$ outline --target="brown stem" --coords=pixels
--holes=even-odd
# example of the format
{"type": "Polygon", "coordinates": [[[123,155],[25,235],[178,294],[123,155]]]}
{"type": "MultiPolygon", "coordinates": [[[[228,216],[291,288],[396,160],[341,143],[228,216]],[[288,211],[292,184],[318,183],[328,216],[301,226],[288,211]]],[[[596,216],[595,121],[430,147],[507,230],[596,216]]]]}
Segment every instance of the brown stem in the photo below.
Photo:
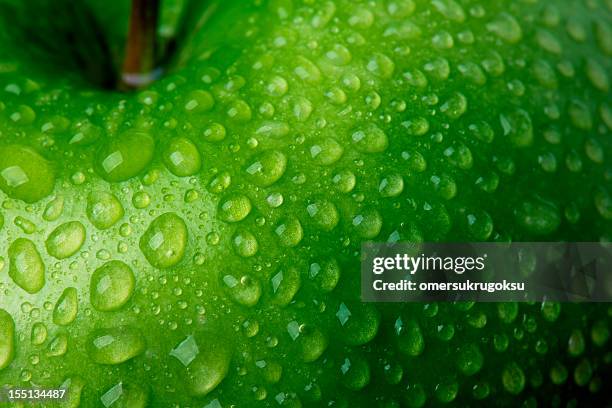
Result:
{"type": "Polygon", "coordinates": [[[132,0],[132,4],[129,29],[120,81],[120,88],[125,90],[140,88],[150,84],[159,74],[160,69],[156,66],[157,62],[157,30],[160,7],[160,0],[132,0]]]}

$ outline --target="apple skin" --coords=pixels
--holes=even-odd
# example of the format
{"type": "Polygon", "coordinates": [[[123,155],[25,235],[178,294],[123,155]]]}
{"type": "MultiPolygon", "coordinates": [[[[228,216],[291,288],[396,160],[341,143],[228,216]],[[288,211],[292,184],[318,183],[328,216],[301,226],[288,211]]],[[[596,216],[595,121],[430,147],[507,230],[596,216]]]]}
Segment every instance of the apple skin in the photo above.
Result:
{"type": "Polygon", "coordinates": [[[609,241],[612,229],[610,147],[612,120],[609,85],[612,49],[611,2],[562,3],[553,1],[493,2],[391,0],[378,2],[273,0],[212,2],[193,35],[186,37],[176,63],[181,66],[145,90],[130,94],[96,90],[75,73],[53,64],[32,64],[6,31],[0,33],[0,188],[3,192],[0,216],[0,383],[20,387],[65,385],[70,391],[64,406],[160,407],[177,406],[419,406],[449,403],[465,406],[605,401],[612,359],[609,337],[612,310],[608,304],[506,303],[367,304],[359,301],[359,248],[362,241],[609,241]],[[43,276],[43,287],[16,284],[43,276]]]}

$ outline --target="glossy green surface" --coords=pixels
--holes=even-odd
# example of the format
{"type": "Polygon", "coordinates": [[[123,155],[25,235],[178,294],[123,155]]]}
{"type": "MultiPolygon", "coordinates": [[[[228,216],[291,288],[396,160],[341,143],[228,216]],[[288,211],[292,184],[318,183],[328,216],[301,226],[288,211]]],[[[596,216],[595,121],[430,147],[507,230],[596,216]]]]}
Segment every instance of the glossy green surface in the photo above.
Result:
{"type": "Polygon", "coordinates": [[[63,406],[150,407],[353,406],[412,407],[451,404],[458,406],[563,406],[572,399],[591,405],[606,398],[610,381],[612,308],[606,304],[500,303],[363,304],[359,300],[359,252],[361,241],[448,241],[611,240],[611,140],[612,4],[608,1],[534,1],[387,0],[383,1],[247,0],[218,3],[199,31],[185,39],[179,59],[185,65],[145,90],[132,94],[96,90],[79,75],[54,63],[34,64],[22,55],[23,44],[10,39],[23,22],[16,17],[10,31],[0,30],[0,383],[16,386],[69,386],[70,396],[63,406]]]}

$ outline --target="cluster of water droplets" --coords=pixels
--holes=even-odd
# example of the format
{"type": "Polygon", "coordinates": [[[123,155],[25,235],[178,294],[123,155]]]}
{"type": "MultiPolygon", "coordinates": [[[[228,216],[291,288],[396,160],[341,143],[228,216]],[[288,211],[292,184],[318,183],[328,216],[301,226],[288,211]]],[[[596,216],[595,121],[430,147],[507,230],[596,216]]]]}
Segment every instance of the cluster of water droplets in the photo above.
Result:
{"type": "Polygon", "coordinates": [[[605,2],[586,1],[581,7],[588,19],[576,19],[572,10],[552,2],[521,1],[502,10],[483,2],[390,0],[378,2],[272,0],[242,5],[240,24],[225,36],[204,30],[191,65],[132,97],[61,91],[18,73],[18,65],[0,58],[0,188],[3,192],[0,231],[5,247],[0,255],[0,381],[15,385],[62,384],[70,389],[67,407],[87,403],[129,407],[189,405],[194,398],[206,407],[273,405],[290,406],[378,404],[385,407],[421,407],[432,402],[470,404],[493,398],[536,406],[544,393],[560,406],[563,387],[570,382],[595,394],[602,388],[601,367],[612,363],[609,345],[611,308],[552,304],[454,304],[374,305],[359,302],[359,248],[362,241],[573,239],[608,240],[612,216],[608,160],[612,122],[607,64],[612,53],[610,22],[595,17],[600,10],[611,11],[605,2]]]}

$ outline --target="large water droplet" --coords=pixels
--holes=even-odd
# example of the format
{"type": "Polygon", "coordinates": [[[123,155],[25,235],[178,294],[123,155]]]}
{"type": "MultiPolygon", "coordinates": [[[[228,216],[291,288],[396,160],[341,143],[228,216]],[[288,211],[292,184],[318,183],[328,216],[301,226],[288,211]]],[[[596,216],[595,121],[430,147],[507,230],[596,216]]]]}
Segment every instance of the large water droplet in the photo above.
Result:
{"type": "Polygon", "coordinates": [[[135,284],[135,278],[132,269],[126,264],[118,260],[114,260],[106,263],[94,271],[91,278],[90,289],[90,301],[93,307],[101,311],[111,311],[120,309],[131,298],[135,284]]]}
{"type": "Polygon", "coordinates": [[[45,282],[45,266],[33,242],[24,238],[19,238],[12,243],[8,251],[10,266],[9,275],[17,285],[27,292],[32,294],[41,290],[45,282]]]}
{"type": "Polygon", "coordinates": [[[463,9],[460,4],[453,0],[434,0],[432,3],[436,10],[445,17],[450,20],[460,23],[465,20],[465,13],[463,9]]]}
{"type": "Polygon", "coordinates": [[[9,197],[18,199],[30,203],[38,201],[51,193],[54,187],[55,181],[54,171],[49,162],[48,162],[34,150],[28,147],[20,145],[9,145],[0,147],[0,189],[6,193],[9,197]]]}
{"type": "Polygon", "coordinates": [[[60,225],[50,234],[46,241],[47,252],[52,256],[58,259],[65,259],[77,253],[82,246],[85,240],[86,232],[84,227],[79,221],[72,221],[60,225]]]}
{"type": "Polygon", "coordinates": [[[373,305],[360,303],[350,302],[349,304],[341,303],[338,308],[336,315],[341,335],[342,340],[350,345],[361,345],[370,342],[377,335],[380,322],[380,315],[378,311],[373,305]]]}
{"type": "Polygon", "coordinates": [[[246,169],[246,171],[252,181],[259,186],[266,187],[271,185],[281,178],[285,172],[287,164],[287,158],[282,152],[275,150],[269,150],[255,157],[251,163],[246,169]]]}
{"type": "Polygon", "coordinates": [[[359,151],[366,153],[379,153],[385,151],[388,146],[388,137],[379,127],[374,124],[370,124],[353,132],[351,138],[354,145],[359,151]]]}
{"type": "Polygon", "coordinates": [[[540,198],[534,198],[523,202],[516,207],[515,211],[515,215],[518,222],[527,232],[537,235],[544,235],[549,234],[557,230],[561,222],[561,217],[559,209],[555,205],[540,198]]]}
{"type": "Polygon", "coordinates": [[[310,154],[314,162],[317,164],[325,166],[333,164],[337,162],[342,157],[344,150],[342,146],[337,140],[331,137],[327,137],[316,142],[310,147],[310,154]]]}
{"type": "Polygon", "coordinates": [[[88,218],[95,227],[102,230],[110,228],[112,226],[123,217],[124,213],[123,207],[117,198],[112,194],[107,192],[97,191],[89,194],[87,201],[87,208],[86,210],[88,218]]]}
{"type": "Polygon", "coordinates": [[[181,217],[174,213],[166,213],[161,215],[152,221],[149,227],[140,239],[140,248],[142,252],[151,265],[158,268],[168,268],[173,266],[180,262],[184,255],[187,243],[188,235],[187,226],[181,217]]]}
{"type": "Polygon", "coordinates": [[[0,370],[5,368],[13,361],[15,350],[15,324],[11,315],[3,309],[0,309],[0,370]]]}
{"type": "Polygon", "coordinates": [[[208,394],[218,386],[228,374],[231,357],[231,349],[225,337],[211,331],[212,332],[194,336],[198,350],[197,354],[186,368],[184,377],[189,391],[192,395],[199,396],[204,396],[208,394]]]}
{"type": "Polygon", "coordinates": [[[330,231],[335,228],[339,221],[339,214],[337,208],[332,202],[325,200],[316,200],[316,201],[308,205],[306,209],[312,220],[319,229],[326,231],[330,231]]]}
{"type": "Polygon", "coordinates": [[[163,154],[163,159],[166,166],[173,174],[179,177],[184,177],[196,174],[201,169],[201,157],[197,148],[193,142],[186,138],[182,137],[171,140],[163,154]]]}
{"type": "Polygon", "coordinates": [[[232,298],[238,304],[250,307],[258,303],[262,291],[261,286],[258,280],[246,275],[243,276],[239,279],[230,274],[227,274],[222,277],[222,284],[227,292],[232,298]]]}
{"type": "Polygon", "coordinates": [[[533,137],[533,129],[530,115],[525,111],[521,109],[514,110],[516,111],[500,115],[500,121],[505,135],[512,144],[518,147],[523,147],[528,146],[532,143],[533,137]]]}
{"type": "Polygon", "coordinates": [[[295,267],[292,266],[280,269],[273,275],[270,281],[271,285],[272,295],[271,299],[273,303],[282,306],[289,304],[299,289],[301,284],[300,271],[295,267]]]}
{"type": "Polygon", "coordinates": [[[246,218],[252,210],[251,202],[248,197],[240,194],[230,194],[222,199],[219,203],[218,214],[219,218],[227,222],[233,223],[234,222],[238,222],[246,218]]]}
{"type": "Polygon", "coordinates": [[[303,230],[300,222],[297,218],[293,217],[288,217],[280,222],[275,229],[275,232],[281,245],[287,247],[294,247],[299,244],[303,237],[303,230]]]}
{"type": "Polygon", "coordinates": [[[99,364],[112,365],[120,364],[137,356],[145,351],[145,342],[141,333],[136,329],[129,326],[120,326],[115,328],[99,329],[93,331],[89,337],[88,346],[88,354],[93,361],[99,364]]]}
{"type": "Polygon", "coordinates": [[[486,25],[487,30],[493,33],[508,43],[516,43],[520,41],[522,37],[522,31],[520,25],[513,16],[508,13],[502,13],[486,25]]]}
{"type": "Polygon", "coordinates": [[[110,182],[116,182],[128,180],[142,172],[148,165],[152,159],[155,147],[154,139],[146,132],[135,130],[130,130],[108,141],[107,143],[97,154],[98,160],[96,164],[96,170],[104,179],[110,182]]]}
{"type": "Polygon", "coordinates": [[[239,230],[235,232],[232,238],[232,242],[234,247],[235,252],[239,255],[243,257],[249,257],[253,256],[257,253],[259,246],[258,242],[256,238],[250,231],[243,230],[239,230]]]}

